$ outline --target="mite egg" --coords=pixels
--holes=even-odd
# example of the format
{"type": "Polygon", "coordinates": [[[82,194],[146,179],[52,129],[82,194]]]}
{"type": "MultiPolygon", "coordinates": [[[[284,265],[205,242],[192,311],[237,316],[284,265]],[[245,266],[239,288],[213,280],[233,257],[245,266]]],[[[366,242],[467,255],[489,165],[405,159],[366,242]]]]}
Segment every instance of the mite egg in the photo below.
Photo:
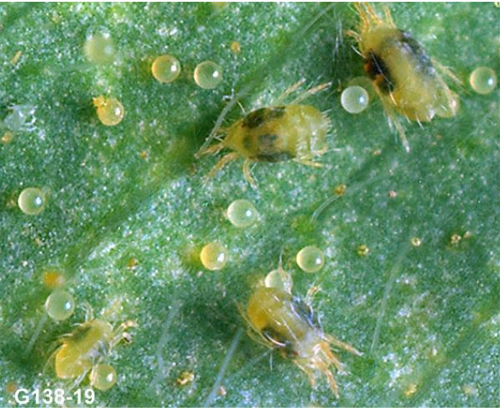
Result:
{"type": "Polygon", "coordinates": [[[89,376],[90,382],[92,386],[99,390],[104,391],[109,389],[116,384],[117,379],[117,375],[116,371],[112,365],[106,364],[98,364],[93,367],[91,371],[89,376]]]}
{"type": "Polygon", "coordinates": [[[209,270],[213,271],[220,270],[226,265],[228,258],[228,252],[226,248],[222,245],[216,242],[211,242],[203,247],[200,253],[200,260],[204,267],[209,270]]]}
{"type": "Polygon", "coordinates": [[[179,60],[175,57],[171,55],[163,55],[156,58],[153,63],[151,68],[154,78],[160,82],[165,83],[170,83],[176,80],[179,76],[181,72],[181,66],[179,60]]]}
{"type": "Polygon", "coordinates": [[[106,98],[102,96],[93,99],[93,103],[96,108],[96,112],[99,119],[102,124],[107,126],[111,126],[118,125],[122,120],[124,116],[125,111],[123,106],[120,101],[114,98],[106,98]]]}
{"type": "Polygon", "coordinates": [[[484,95],[491,93],[495,88],[497,84],[497,77],[495,72],[493,69],[486,67],[478,67],[470,74],[469,81],[471,86],[476,93],[484,95]]]}
{"type": "Polygon", "coordinates": [[[194,72],[194,80],[198,86],[204,89],[214,89],[221,83],[222,79],[222,68],[217,64],[211,61],[205,61],[197,65],[194,72]]]}
{"type": "Polygon", "coordinates": [[[46,203],[46,199],[44,194],[42,190],[38,188],[25,188],[20,194],[18,198],[18,206],[22,212],[28,215],[36,215],[40,213],[44,210],[46,203]]]}
{"type": "Polygon", "coordinates": [[[267,288],[274,288],[281,291],[284,291],[291,294],[293,287],[293,280],[290,274],[287,272],[280,266],[279,268],[274,270],[267,274],[266,279],[265,277],[264,283],[267,288]]]}
{"type": "Polygon", "coordinates": [[[84,53],[86,57],[91,63],[98,64],[108,64],[112,63],[115,59],[116,55],[116,49],[114,43],[109,34],[103,34],[99,33],[90,37],[85,41],[84,48],[84,53]]]}
{"type": "Polygon", "coordinates": [[[49,316],[53,319],[57,321],[62,321],[68,318],[73,314],[75,306],[74,298],[70,294],[65,291],[54,291],[47,299],[45,305],[46,310],[49,316]]]}
{"type": "Polygon", "coordinates": [[[360,113],[365,110],[368,106],[369,102],[369,95],[367,91],[363,87],[355,85],[347,87],[341,94],[341,104],[344,109],[348,112],[352,114],[356,114],[360,113]]]}
{"type": "Polygon", "coordinates": [[[309,273],[313,273],[319,271],[324,265],[324,255],[322,251],[318,248],[314,246],[306,246],[298,252],[296,257],[296,261],[299,267],[305,272],[309,273]]]}
{"type": "Polygon", "coordinates": [[[229,206],[227,210],[227,216],[230,222],[235,226],[239,228],[243,228],[248,227],[255,223],[258,218],[258,213],[254,206],[250,201],[240,199],[232,202],[229,206]]]}

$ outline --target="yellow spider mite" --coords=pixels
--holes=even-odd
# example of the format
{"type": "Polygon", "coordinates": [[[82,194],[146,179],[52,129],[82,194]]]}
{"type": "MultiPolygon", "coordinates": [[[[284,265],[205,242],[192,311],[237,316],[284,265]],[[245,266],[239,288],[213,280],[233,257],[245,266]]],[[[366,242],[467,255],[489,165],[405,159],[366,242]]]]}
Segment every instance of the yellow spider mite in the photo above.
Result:
{"type": "Polygon", "coordinates": [[[300,299],[281,289],[274,287],[266,287],[259,284],[248,302],[245,318],[252,328],[259,336],[259,340],[268,347],[278,349],[284,357],[292,360],[294,364],[307,374],[312,386],[314,386],[316,375],[320,373],[326,377],[333,393],[338,397],[339,390],[331,368],[332,364],[339,372],[344,370],[343,365],[332,351],[331,346],[339,347],[360,357],[361,353],[351,346],[334,338],[324,332],[319,321],[310,306],[300,299]]]}
{"type": "Polygon", "coordinates": [[[459,107],[459,100],[457,95],[451,91],[436,70],[435,65],[456,81],[461,82],[447,70],[439,65],[428,56],[423,48],[408,32],[398,29],[394,23],[389,10],[385,8],[385,19],[380,18],[370,4],[357,2],[355,6],[360,18],[359,33],[349,32],[358,42],[359,51],[364,59],[364,70],[371,79],[375,89],[381,100],[391,122],[395,126],[401,137],[405,149],[409,151],[409,145],[402,127],[397,117],[396,112],[404,116],[409,120],[419,122],[430,122],[435,115],[446,118],[455,116],[459,107]]]}
{"type": "Polygon", "coordinates": [[[74,379],[77,386],[91,370],[98,367],[109,354],[116,345],[123,340],[130,342],[132,337],[125,331],[129,328],[137,325],[131,320],[125,322],[116,328],[113,328],[111,324],[102,318],[100,319],[93,319],[89,310],[89,316],[85,323],[81,324],[71,333],[61,338],[61,345],[55,352],[55,371],[58,378],[63,379],[74,379]]]}
{"type": "Polygon", "coordinates": [[[244,176],[249,183],[255,186],[255,181],[251,175],[249,166],[251,162],[278,162],[292,160],[309,166],[320,167],[321,165],[313,161],[315,157],[324,154],[327,150],[326,137],[330,129],[330,121],[326,115],[311,105],[301,105],[300,102],[309,96],[329,86],[330,84],[323,84],[303,93],[288,105],[283,105],[283,100],[300,86],[305,81],[301,80],[280,96],[274,105],[254,110],[225,129],[215,129],[196,157],[206,154],[215,154],[225,148],[232,151],[220,159],[208,176],[209,178],[215,175],[226,163],[239,158],[244,158],[243,168],[244,176]],[[218,138],[220,142],[210,147],[206,148],[207,143],[213,138],[218,138]],[[218,132],[226,136],[222,139],[214,134],[218,132]]]}

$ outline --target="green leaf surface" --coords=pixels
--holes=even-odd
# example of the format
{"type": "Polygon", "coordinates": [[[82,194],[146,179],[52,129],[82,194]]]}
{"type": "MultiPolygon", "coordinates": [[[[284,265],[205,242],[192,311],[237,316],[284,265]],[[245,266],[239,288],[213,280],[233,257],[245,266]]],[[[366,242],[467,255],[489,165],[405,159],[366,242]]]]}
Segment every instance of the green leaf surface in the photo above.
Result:
{"type": "MultiPolygon", "coordinates": [[[[465,85],[452,87],[461,97],[461,110],[454,119],[438,119],[424,125],[403,121],[412,149],[406,154],[376,98],[362,115],[349,115],[339,104],[340,91],[352,78],[363,75],[362,61],[345,31],[357,28],[358,17],[351,4],[276,3],[228,4],[221,9],[210,4],[106,3],[1,4],[0,8],[0,119],[6,118],[13,105],[34,105],[36,122],[16,132],[12,141],[0,144],[0,406],[16,406],[11,388],[71,388],[71,381],[58,380],[50,363],[55,342],[84,319],[86,302],[97,314],[113,305],[113,325],[131,319],[137,322],[132,344],[116,346],[108,360],[119,373],[118,383],[109,391],[96,393],[96,405],[111,406],[500,406],[500,213],[499,92],[478,96],[468,85],[468,74],[479,65],[499,71],[499,10],[491,3],[391,4],[390,9],[398,26],[410,31],[440,63],[452,69],[465,85]],[[218,158],[193,158],[233,93],[246,111],[267,105],[302,77],[311,86],[332,80],[332,88],[312,96],[307,102],[329,113],[333,126],[321,170],[289,162],[273,164],[258,163],[251,168],[259,186],[254,191],[243,178],[240,162],[232,163],[207,183],[203,180],[218,158]],[[295,295],[304,296],[311,285],[321,287],[312,304],[326,331],[364,352],[362,358],[339,352],[350,373],[337,375],[342,397],[336,399],[322,378],[312,389],[306,376],[293,364],[250,339],[236,304],[245,304],[256,282],[277,266],[281,253],[285,269],[293,274],[295,295]],[[50,292],[42,283],[42,274],[52,267],[65,272],[68,290],[78,302],[74,316],[60,324],[46,318],[44,303],[50,292]],[[97,66],[86,61],[82,48],[87,35],[108,31],[119,50],[115,64],[97,66]],[[229,248],[230,259],[223,271],[209,272],[191,261],[190,253],[214,239],[229,248]],[[97,120],[91,99],[102,94],[116,97],[125,105],[125,119],[116,127],[105,127],[97,120]],[[155,81],[149,72],[152,59],[165,52],[178,57],[184,69],[180,79],[168,86],[155,81]],[[237,198],[252,200],[262,217],[255,226],[237,230],[222,213],[237,198]],[[46,209],[39,216],[24,215],[15,204],[21,189],[33,186],[43,188],[49,197],[46,209]],[[202,90],[191,79],[195,66],[206,59],[222,65],[224,80],[215,90],[202,90]],[[304,274],[293,261],[298,250],[311,243],[325,250],[326,264],[318,274],[304,274]],[[183,371],[195,373],[195,380],[184,387],[175,383],[183,371]],[[346,183],[346,194],[335,199],[334,188],[346,183]],[[241,53],[231,52],[231,41],[241,43],[241,53]],[[361,244],[370,248],[366,257],[356,253],[361,244]],[[326,201],[330,202],[316,219],[311,216],[326,201]],[[466,236],[455,245],[449,240],[454,235],[466,236]],[[413,237],[421,239],[421,246],[412,245],[413,237]],[[227,395],[216,393],[221,385],[227,395]]],[[[224,126],[243,115],[237,105],[226,116],[224,126]]]]}

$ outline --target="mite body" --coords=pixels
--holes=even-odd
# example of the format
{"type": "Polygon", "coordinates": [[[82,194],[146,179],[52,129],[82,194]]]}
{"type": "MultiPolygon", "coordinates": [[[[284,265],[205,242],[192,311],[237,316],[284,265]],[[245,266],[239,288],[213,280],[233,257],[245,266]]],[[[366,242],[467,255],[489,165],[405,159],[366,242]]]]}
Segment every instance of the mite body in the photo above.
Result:
{"type": "Polygon", "coordinates": [[[380,18],[369,4],[355,4],[361,20],[359,33],[349,33],[357,39],[360,54],[364,57],[364,70],[372,81],[376,91],[380,97],[391,122],[395,125],[401,136],[405,148],[409,151],[409,146],[402,128],[395,114],[397,112],[412,121],[423,122],[430,122],[435,116],[450,117],[456,115],[458,108],[458,96],[452,92],[436,70],[437,63],[431,60],[423,48],[408,32],[398,29],[395,25],[388,9],[385,9],[385,19],[380,18]]]}
{"type": "MultiPolygon", "coordinates": [[[[201,151],[201,154],[216,153],[223,149],[228,149],[232,151],[223,157],[215,166],[208,176],[212,176],[216,173],[227,163],[238,158],[244,158],[243,170],[245,177],[253,186],[255,183],[250,173],[249,166],[251,162],[278,162],[292,160],[306,165],[318,167],[322,166],[312,160],[326,152],[327,148],[326,137],[330,129],[330,121],[325,114],[314,107],[309,105],[302,105],[298,103],[306,97],[324,88],[330,84],[325,84],[308,91],[289,105],[280,105],[261,108],[253,111],[227,128],[219,130],[225,136],[219,143],[201,151]]],[[[302,83],[297,83],[292,89],[296,88],[302,83]]],[[[288,95],[292,91],[288,90],[284,95],[288,95]]]]}
{"type": "Polygon", "coordinates": [[[124,330],[135,325],[132,321],[127,321],[115,329],[106,321],[102,319],[90,319],[84,323],[80,324],[73,332],[61,338],[62,345],[55,351],[55,371],[58,378],[65,379],[76,379],[76,384],[79,384],[83,379],[95,366],[103,361],[109,354],[112,349],[122,340],[130,341],[130,335],[124,330]]]}
{"type": "Polygon", "coordinates": [[[248,303],[245,317],[254,331],[260,336],[260,340],[269,347],[278,349],[284,357],[290,359],[303,371],[307,374],[313,387],[317,373],[320,373],[326,377],[333,393],[338,397],[340,393],[331,368],[332,364],[338,371],[343,371],[343,365],[332,351],[331,346],[339,347],[357,355],[361,355],[356,349],[347,344],[337,340],[324,332],[312,309],[303,301],[280,289],[258,286],[248,303]]]}

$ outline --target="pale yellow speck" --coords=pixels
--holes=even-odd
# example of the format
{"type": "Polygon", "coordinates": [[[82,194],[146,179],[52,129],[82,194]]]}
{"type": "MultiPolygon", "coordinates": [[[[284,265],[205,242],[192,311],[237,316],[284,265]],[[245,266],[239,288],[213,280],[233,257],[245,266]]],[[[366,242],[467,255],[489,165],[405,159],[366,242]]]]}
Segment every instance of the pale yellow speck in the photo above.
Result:
{"type": "Polygon", "coordinates": [[[421,239],[417,237],[413,237],[411,240],[411,242],[414,247],[418,247],[422,244],[422,240],[421,239]]]}
{"type": "Polygon", "coordinates": [[[360,256],[365,256],[369,254],[370,250],[366,245],[362,244],[363,245],[358,246],[357,250],[357,254],[360,256]]]}

